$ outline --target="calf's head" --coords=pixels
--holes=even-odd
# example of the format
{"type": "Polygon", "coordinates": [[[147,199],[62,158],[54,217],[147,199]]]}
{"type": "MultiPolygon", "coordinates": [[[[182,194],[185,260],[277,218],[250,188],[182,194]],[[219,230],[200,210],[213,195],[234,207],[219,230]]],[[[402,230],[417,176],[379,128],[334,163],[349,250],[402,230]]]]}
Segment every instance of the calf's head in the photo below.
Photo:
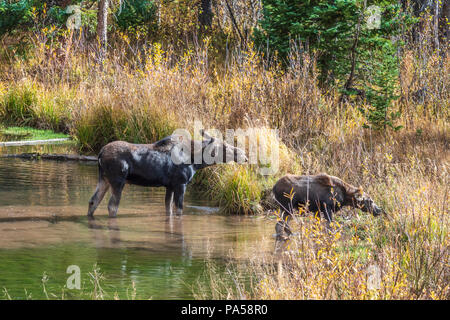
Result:
{"type": "Polygon", "coordinates": [[[384,213],[384,210],[380,207],[372,200],[370,196],[369,196],[360,189],[356,191],[353,197],[356,208],[357,207],[361,210],[365,212],[370,212],[374,216],[378,216],[382,213],[384,213]]]}

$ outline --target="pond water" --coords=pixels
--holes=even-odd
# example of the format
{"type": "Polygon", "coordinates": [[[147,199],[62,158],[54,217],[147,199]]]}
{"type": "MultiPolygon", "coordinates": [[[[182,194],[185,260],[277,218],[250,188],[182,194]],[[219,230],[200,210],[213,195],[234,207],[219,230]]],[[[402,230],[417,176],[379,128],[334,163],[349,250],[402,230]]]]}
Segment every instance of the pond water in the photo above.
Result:
{"type": "MultiPolygon", "coordinates": [[[[94,287],[91,275],[95,265],[105,277],[101,283],[106,298],[114,298],[114,292],[122,299],[131,298],[134,290],[139,299],[193,299],[193,288],[204,279],[206,262],[211,261],[220,266],[228,259],[245,259],[248,253],[260,248],[263,238],[270,244],[274,228],[273,222],[257,217],[222,216],[208,200],[195,195],[190,186],[186,195],[184,215],[180,217],[166,217],[164,207],[164,189],[125,186],[117,219],[109,219],[107,215],[107,195],[95,213],[96,219],[92,221],[86,218],[88,200],[94,191],[98,177],[96,163],[68,162],[0,158],[0,287],[4,292],[4,297],[37,299],[42,298],[82,298],[80,292],[91,292],[94,287]],[[81,290],[65,288],[68,277],[67,268],[72,265],[79,266],[81,273],[81,290]],[[45,274],[45,291],[42,280],[45,274]]],[[[56,150],[51,146],[1,149],[0,153],[33,152],[50,152],[56,150]]]]}

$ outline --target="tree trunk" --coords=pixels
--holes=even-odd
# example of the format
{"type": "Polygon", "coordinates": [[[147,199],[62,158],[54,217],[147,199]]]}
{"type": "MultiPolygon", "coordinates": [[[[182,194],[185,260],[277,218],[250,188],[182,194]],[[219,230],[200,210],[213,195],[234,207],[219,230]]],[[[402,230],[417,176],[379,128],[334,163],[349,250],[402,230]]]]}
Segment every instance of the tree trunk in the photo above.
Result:
{"type": "Polygon", "coordinates": [[[98,22],[97,29],[97,33],[99,46],[98,55],[98,61],[101,66],[106,56],[107,48],[107,16],[108,12],[109,0],[100,0],[98,1],[97,24],[98,22]]]}
{"type": "Polygon", "coordinates": [[[199,21],[201,26],[201,30],[203,31],[209,29],[207,28],[211,28],[213,15],[212,8],[212,0],[201,0],[200,3],[200,8],[199,21]]]}
{"type": "Polygon", "coordinates": [[[440,17],[439,10],[440,9],[439,6],[440,2],[439,0],[435,0],[434,7],[435,5],[434,12],[434,36],[435,48],[438,52],[440,51],[439,26],[439,15],[440,17]]]}
{"type": "Polygon", "coordinates": [[[448,42],[450,39],[450,29],[448,24],[450,20],[450,0],[449,2],[448,0],[443,2],[442,11],[441,9],[440,25],[439,27],[440,31],[441,41],[444,45],[444,47],[442,51],[444,54],[447,52],[448,42]]]}
{"type": "MultiPolygon", "coordinates": [[[[356,28],[356,32],[351,50],[350,51],[350,55],[351,67],[350,74],[344,86],[344,91],[348,91],[353,88],[351,88],[353,84],[356,66],[357,52],[357,50],[361,28],[362,21],[364,16],[362,12],[358,18],[358,22],[356,28]]],[[[343,92],[341,96],[340,97],[339,102],[343,101],[348,92],[343,92]]],[[[364,1],[363,12],[366,8],[366,0],[364,1]]]]}
{"type": "Polygon", "coordinates": [[[235,29],[237,32],[241,41],[241,44],[244,48],[245,46],[245,40],[242,35],[238,26],[235,16],[231,7],[228,1],[229,0],[225,0],[226,6],[229,12],[231,20],[235,29]]]}

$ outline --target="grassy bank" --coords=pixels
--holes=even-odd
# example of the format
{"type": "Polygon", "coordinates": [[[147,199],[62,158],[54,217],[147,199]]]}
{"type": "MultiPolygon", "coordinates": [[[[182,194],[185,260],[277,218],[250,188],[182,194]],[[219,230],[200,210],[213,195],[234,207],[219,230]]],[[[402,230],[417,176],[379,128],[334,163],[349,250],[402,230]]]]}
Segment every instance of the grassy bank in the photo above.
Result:
{"type": "Polygon", "coordinates": [[[393,219],[374,218],[354,210],[345,210],[337,217],[331,233],[325,232],[325,225],[310,215],[299,217],[292,223],[293,229],[298,235],[283,243],[275,243],[270,236],[260,244],[261,250],[247,255],[245,266],[231,261],[226,273],[215,272],[215,266],[210,266],[208,273],[209,283],[196,288],[196,297],[203,299],[386,299],[449,299],[449,259],[448,174],[437,170],[426,178],[420,172],[431,167],[412,160],[403,167],[393,164],[387,168],[385,176],[374,180],[377,185],[369,187],[370,191],[388,210],[393,219]]]}
{"type": "Polygon", "coordinates": [[[39,129],[28,127],[4,127],[4,128],[0,126],[0,140],[5,141],[12,141],[17,140],[15,141],[32,140],[43,140],[63,138],[68,138],[69,135],[62,133],[58,133],[51,130],[47,130],[39,129]]]}

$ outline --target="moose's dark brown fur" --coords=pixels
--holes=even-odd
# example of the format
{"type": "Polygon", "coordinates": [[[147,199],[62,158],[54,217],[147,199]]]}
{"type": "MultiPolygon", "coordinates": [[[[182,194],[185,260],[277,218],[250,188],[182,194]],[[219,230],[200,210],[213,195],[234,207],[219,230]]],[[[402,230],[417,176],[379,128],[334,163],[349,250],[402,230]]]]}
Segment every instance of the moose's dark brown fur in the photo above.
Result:
{"type": "Polygon", "coordinates": [[[300,176],[294,175],[287,175],[278,180],[272,189],[274,196],[282,211],[281,220],[277,223],[276,228],[277,236],[281,238],[283,229],[289,235],[291,232],[288,223],[291,218],[291,214],[301,206],[305,207],[309,211],[315,213],[323,214],[325,218],[328,222],[332,222],[333,214],[338,211],[344,206],[349,206],[361,209],[363,211],[370,212],[375,216],[379,215],[383,210],[375,204],[373,200],[359,188],[353,186],[336,177],[322,173],[317,175],[304,175],[300,176]]]}
{"type": "Polygon", "coordinates": [[[195,141],[175,135],[167,137],[152,144],[134,144],[122,141],[111,142],[103,147],[98,156],[99,180],[96,190],[89,202],[88,216],[92,217],[96,209],[110,187],[112,195],[108,204],[109,217],[116,217],[124,184],[131,184],[154,187],[166,187],[165,205],[167,214],[172,214],[172,203],[176,207],[178,215],[182,213],[184,196],[187,184],[191,181],[196,171],[211,165],[233,161],[241,163],[247,161],[244,151],[229,144],[211,137],[202,130],[201,135],[205,138],[201,141],[195,141]],[[212,162],[202,157],[206,152],[213,157],[217,156],[217,162],[212,162]]]}

